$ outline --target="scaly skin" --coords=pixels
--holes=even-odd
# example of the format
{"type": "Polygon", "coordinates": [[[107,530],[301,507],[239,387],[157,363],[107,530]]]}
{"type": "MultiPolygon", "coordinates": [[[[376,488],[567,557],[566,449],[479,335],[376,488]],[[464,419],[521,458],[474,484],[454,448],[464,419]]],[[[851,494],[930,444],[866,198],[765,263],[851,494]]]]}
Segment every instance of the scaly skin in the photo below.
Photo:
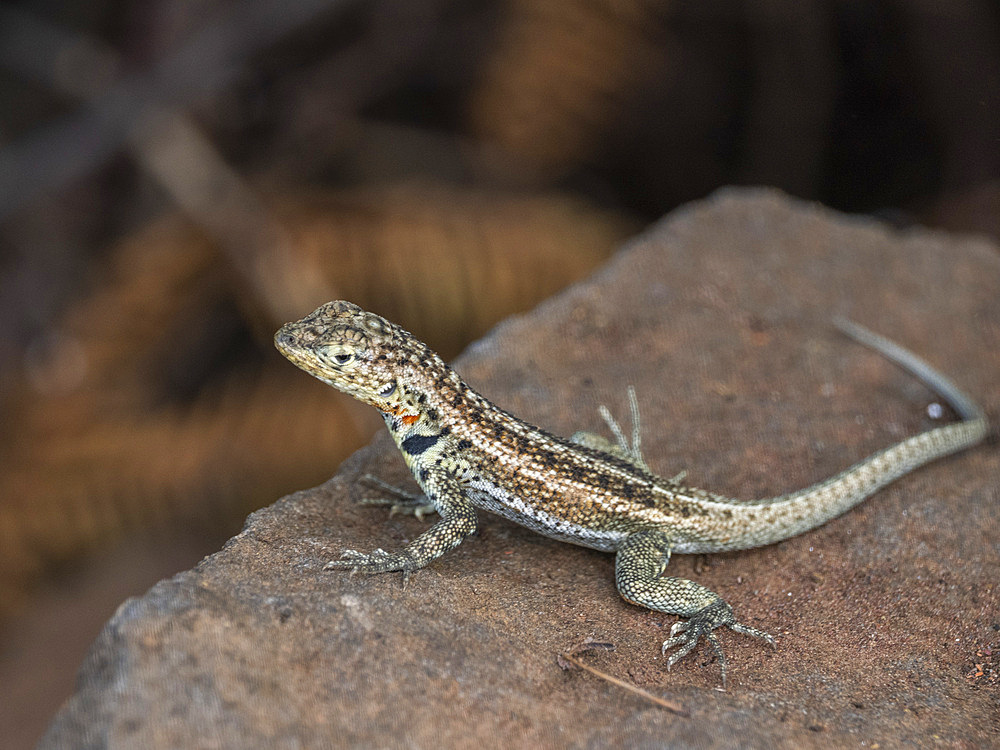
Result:
{"type": "Polygon", "coordinates": [[[406,496],[396,505],[419,513],[433,508],[442,518],[399,552],[348,553],[326,566],[371,573],[418,570],[457,545],[477,528],[477,508],[488,510],[557,540],[616,553],[615,573],[618,592],[630,603],[688,618],[674,626],[662,650],[680,646],[668,659],[668,668],[693,649],[703,635],[718,654],[725,686],[727,663],[712,630],[721,626],[774,643],[772,636],[738,622],[728,604],[716,593],[688,579],[661,576],[672,553],[705,553],[744,549],[774,543],[810,530],[839,515],[895,479],[932,460],[979,443],[988,431],[981,409],[947,379],[901,347],[849,322],[837,324],[851,337],[879,351],[925,381],[949,401],[964,420],[918,434],[877,453],[834,476],[795,493],[745,502],[679,484],[683,475],[667,480],[651,473],[639,452],[637,414],[632,393],[634,436],[630,447],[616,422],[603,412],[618,440],[618,446],[584,432],[570,440],[556,437],[507,413],[468,387],[438,355],[402,328],[349,302],[334,300],[297,322],[286,324],[275,335],[275,345],[291,362],[323,381],[378,409],[424,495],[406,496]]]}

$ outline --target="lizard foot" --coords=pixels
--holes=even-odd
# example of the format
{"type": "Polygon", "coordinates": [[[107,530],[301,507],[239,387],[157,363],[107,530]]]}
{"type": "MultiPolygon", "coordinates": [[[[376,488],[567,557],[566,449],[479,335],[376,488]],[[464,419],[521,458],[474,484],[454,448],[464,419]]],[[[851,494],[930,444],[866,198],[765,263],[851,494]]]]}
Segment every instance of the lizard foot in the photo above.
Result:
{"type": "Polygon", "coordinates": [[[705,637],[717,655],[721,668],[723,689],[727,685],[727,661],[718,640],[713,631],[720,626],[725,626],[736,632],[762,639],[775,646],[775,639],[766,632],[741,624],[736,620],[731,607],[724,601],[719,599],[698,611],[687,620],[675,623],[670,632],[671,637],[663,643],[661,652],[665,655],[668,649],[680,646],[667,660],[668,672],[675,663],[693,650],[701,636],[705,637]]]}
{"type": "Polygon", "coordinates": [[[353,573],[359,572],[368,573],[378,573],[394,571],[402,571],[405,576],[419,567],[410,556],[404,552],[398,553],[389,553],[380,548],[370,553],[363,553],[353,550],[346,550],[343,554],[344,559],[331,561],[324,566],[324,570],[343,569],[349,570],[353,573]]]}
{"type": "Polygon", "coordinates": [[[386,482],[371,474],[366,474],[360,477],[359,482],[365,484],[390,496],[365,496],[357,500],[358,504],[390,506],[390,516],[397,514],[413,515],[419,520],[423,520],[426,515],[437,512],[436,506],[429,502],[425,494],[409,492],[386,482]]]}

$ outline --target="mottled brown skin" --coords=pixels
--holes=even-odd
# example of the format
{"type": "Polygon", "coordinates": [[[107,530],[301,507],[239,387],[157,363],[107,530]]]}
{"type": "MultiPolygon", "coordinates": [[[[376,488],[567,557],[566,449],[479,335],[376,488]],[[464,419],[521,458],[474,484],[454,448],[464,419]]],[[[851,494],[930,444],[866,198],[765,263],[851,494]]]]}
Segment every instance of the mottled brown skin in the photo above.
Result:
{"type": "Polygon", "coordinates": [[[275,335],[276,347],[293,363],[323,381],[378,409],[424,495],[400,495],[403,505],[418,513],[432,507],[442,518],[399,552],[375,551],[369,554],[352,551],[327,566],[373,573],[417,570],[457,545],[477,528],[477,506],[556,539],[616,553],[615,574],[619,593],[630,603],[690,618],[675,625],[662,648],[681,647],[668,658],[668,668],[693,649],[703,634],[718,654],[725,685],[726,659],[712,631],[721,626],[774,643],[772,636],[737,622],[731,608],[716,593],[688,579],[662,576],[671,553],[699,553],[744,549],[780,541],[815,527],[840,514],[896,478],[929,461],[978,443],[986,433],[986,420],[978,406],[949,381],[904,349],[852,323],[840,323],[845,333],[874,348],[923,379],[956,407],[963,421],[924,432],[880,452],[829,479],[793,494],[744,502],[686,486],[650,473],[638,449],[638,436],[630,447],[612,419],[619,446],[586,434],[567,441],[517,419],[472,390],[439,356],[402,328],[349,302],[333,301],[297,322],[284,325],[275,335]]]}

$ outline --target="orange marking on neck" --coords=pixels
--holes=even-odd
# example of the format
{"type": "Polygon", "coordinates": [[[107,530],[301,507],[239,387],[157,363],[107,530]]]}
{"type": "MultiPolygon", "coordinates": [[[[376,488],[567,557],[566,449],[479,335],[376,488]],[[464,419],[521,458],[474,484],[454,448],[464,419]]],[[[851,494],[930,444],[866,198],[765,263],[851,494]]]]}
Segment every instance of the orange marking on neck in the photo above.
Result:
{"type": "Polygon", "coordinates": [[[400,418],[403,423],[407,425],[411,425],[420,419],[420,414],[406,414],[404,415],[400,415],[400,418]]]}

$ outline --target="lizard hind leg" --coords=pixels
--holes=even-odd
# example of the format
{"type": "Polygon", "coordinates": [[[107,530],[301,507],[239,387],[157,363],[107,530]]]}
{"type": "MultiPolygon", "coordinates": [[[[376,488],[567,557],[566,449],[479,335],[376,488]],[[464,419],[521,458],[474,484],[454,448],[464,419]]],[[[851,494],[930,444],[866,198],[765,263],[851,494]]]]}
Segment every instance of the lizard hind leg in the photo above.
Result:
{"type": "Polygon", "coordinates": [[[599,412],[617,441],[614,443],[600,435],[584,431],[577,431],[570,439],[574,443],[603,451],[629,462],[647,472],[651,472],[642,455],[641,448],[641,433],[639,409],[634,387],[630,385],[627,389],[632,425],[632,435],[630,441],[625,435],[624,430],[605,405],[599,405],[599,412]]]}
{"type": "Polygon", "coordinates": [[[668,670],[678,661],[693,650],[703,635],[717,655],[721,667],[723,688],[726,684],[727,662],[724,653],[713,631],[720,626],[775,644],[774,638],[767,633],[738,622],[730,606],[717,594],[706,587],[688,579],[662,576],[670,557],[671,546],[669,535],[661,531],[650,530],[635,533],[626,538],[617,551],[615,566],[616,585],[621,596],[628,602],[651,609],[689,618],[675,624],[661,649],[664,654],[673,647],[680,647],[666,659],[668,670]]]}
{"type": "MultiPolygon", "coordinates": [[[[571,436],[570,440],[579,445],[603,451],[628,462],[640,469],[653,475],[653,473],[642,455],[640,414],[635,389],[631,385],[627,387],[632,425],[631,441],[626,437],[623,429],[605,405],[599,405],[599,412],[615,439],[615,443],[600,435],[586,431],[578,431],[571,436]]],[[[668,484],[679,486],[687,474],[686,469],[669,478],[660,478],[668,484]]]]}

